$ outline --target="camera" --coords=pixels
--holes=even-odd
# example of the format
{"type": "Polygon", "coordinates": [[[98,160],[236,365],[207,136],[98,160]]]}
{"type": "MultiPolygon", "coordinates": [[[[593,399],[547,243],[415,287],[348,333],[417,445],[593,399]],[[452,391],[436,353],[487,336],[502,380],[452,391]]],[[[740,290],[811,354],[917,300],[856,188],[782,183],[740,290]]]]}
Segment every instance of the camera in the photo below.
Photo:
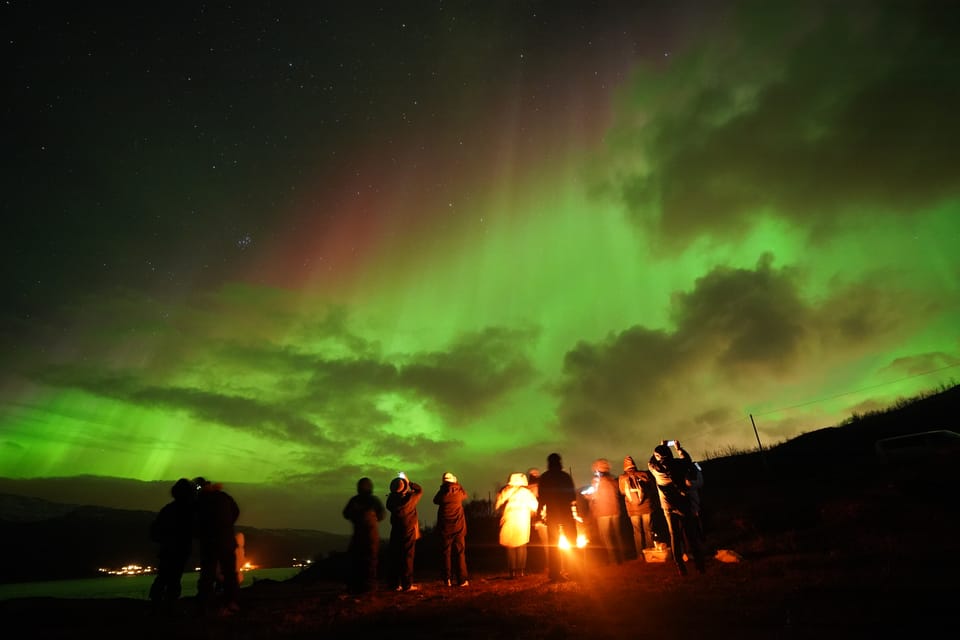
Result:
{"type": "Polygon", "coordinates": [[[676,446],[676,440],[669,440],[666,442],[667,446],[674,447],[676,446]]]}
{"type": "Polygon", "coordinates": [[[405,472],[401,471],[399,471],[397,475],[397,477],[405,479],[407,479],[405,472]]]}

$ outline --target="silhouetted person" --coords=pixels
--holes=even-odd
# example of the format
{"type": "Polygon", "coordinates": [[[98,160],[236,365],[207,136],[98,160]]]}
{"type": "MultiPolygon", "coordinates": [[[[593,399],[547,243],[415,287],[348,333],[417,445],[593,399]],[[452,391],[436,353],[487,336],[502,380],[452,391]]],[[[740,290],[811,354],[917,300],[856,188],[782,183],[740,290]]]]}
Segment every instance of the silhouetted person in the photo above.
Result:
{"type": "Polygon", "coordinates": [[[443,474],[441,485],[432,502],[438,506],[436,529],[441,548],[443,579],[446,586],[454,586],[465,587],[469,585],[465,549],[467,526],[463,505],[463,501],[469,497],[454,474],[447,472],[443,474]]]}
{"type": "Polygon", "coordinates": [[[422,488],[419,484],[409,481],[404,477],[397,477],[391,481],[389,494],[386,501],[386,508],[391,514],[391,529],[389,545],[389,565],[391,586],[398,591],[414,591],[419,589],[413,582],[414,564],[416,544],[420,534],[417,505],[422,496],[422,488]]]}
{"type": "Polygon", "coordinates": [[[357,494],[350,499],[343,510],[343,517],[352,523],[353,532],[348,549],[351,564],[348,582],[348,589],[356,594],[376,590],[378,555],[380,543],[379,524],[385,517],[385,510],[383,504],[373,493],[373,483],[369,478],[365,477],[357,481],[357,494]]]}
{"type": "Polygon", "coordinates": [[[696,519],[693,515],[689,498],[687,494],[686,479],[689,472],[690,461],[674,458],[672,451],[665,441],[656,447],[648,463],[648,467],[656,482],[660,496],[661,506],[667,522],[670,540],[671,552],[680,575],[686,575],[687,571],[683,557],[684,553],[689,550],[697,568],[702,574],[705,570],[704,550],[701,543],[696,519]]]}
{"type": "Polygon", "coordinates": [[[536,515],[538,503],[536,496],[529,490],[527,477],[522,473],[512,473],[506,486],[499,491],[495,503],[495,510],[502,510],[499,533],[499,543],[506,549],[507,565],[510,579],[525,576],[527,558],[527,546],[530,540],[532,517],[536,515]]]}
{"type": "MultiPolygon", "coordinates": [[[[547,548],[547,528],[545,522],[538,511],[531,517],[531,541],[534,547],[539,548],[538,557],[545,571],[548,565],[547,548]]],[[[529,468],[527,474],[528,488],[535,498],[539,499],[539,483],[540,473],[537,468],[529,468]]]]}
{"type": "Polygon", "coordinates": [[[576,544],[577,534],[576,522],[572,512],[576,501],[576,491],[571,475],[563,471],[561,456],[557,453],[551,453],[547,459],[547,471],[540,476],[538,484],[538,511],[545,521],[547,528],[547,558],[549,579],[554,582],[563,581],[567,579],[562,570],[562,562],[559,546],[559,539],[562,534],[571,546],[576,544]]]}
{"type": "Polygon", "coordinates": [[[198,582],[197,598],[200,612],[206,611],[213,603],[219,574],[222,580],[223,602],[221,613],[229,614],[238,610],[239,583],[236,564],[236,548],[237,544],[234,527],[239,515],[238,505],[219,483],[215,484],[198,477],[194,482],[198,488],[196,527],[195,532],[199,543],[200,557],[200,576],[198,582]]]}
{"type": "Polygon", "coordinates": [[[628,456],[623,461],[624,473],[619,478],[620,491],[624,496],[627,513],[632,525],[633,540],[638,560],[644,558],[643,550],[654,548],[652,521],[654,512],[659,509],[659,494],[648,470],[638,470],[636,463],[632,457],[628,456]]]}
{"type": "Polygon", "coordinates": [[[704,531],[701,512],[701,490],[703,486],[703,475],[699,464],[692,460],[688,452],[680,446],[679,441],[676,444],[678,458],[686,463],[686,474],[685,479],[686,493],[690,502],[691,514],[696,522],[696,530],[701,545],[705,545],[704,531]]]}
{"type": "Polygon", "coordinates": [[[165,505],[158,513],[150,528],[151,539],[159,545],[157,573],[149,592],[150,599],[158,612],[164,608],[171,613],[182,592],[182,577],[192,550],[193,527],[195,514],[196,490],[193,482],[185,478],[180,478],[171,488],[172,501],[165,505]]]}
{"type": "Polygon", "coordinates": [[[612,474],[609,461],[603,457],[594,461],[592,468],[594,475],[593,491],[588,496],[590,507],[590,512],[595,521],[601,542],[606,550],[608,563],[621,564],[623,559],[622,552],[622,543],[620,530],[621,520],[620,492],[618,482],[612,474]]]}

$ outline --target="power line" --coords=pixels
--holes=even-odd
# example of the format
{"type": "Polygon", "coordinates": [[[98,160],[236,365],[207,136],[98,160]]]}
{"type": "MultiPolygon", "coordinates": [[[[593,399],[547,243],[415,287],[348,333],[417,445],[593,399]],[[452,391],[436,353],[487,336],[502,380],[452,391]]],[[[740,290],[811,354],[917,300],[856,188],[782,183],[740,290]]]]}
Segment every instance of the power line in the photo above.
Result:
{"type": "Polygon", "coordinates": [[[960,366],[960,362],[955,364],[949,365],[932,370],[916,374],[858,389],[841,393],[831,396],[808,401],[791,406],[774,409],[759,413],[753,413],[754,416],[762,416],[789,410],[854,394],[878,388],[892,384],[942,371],[960,366]]]}

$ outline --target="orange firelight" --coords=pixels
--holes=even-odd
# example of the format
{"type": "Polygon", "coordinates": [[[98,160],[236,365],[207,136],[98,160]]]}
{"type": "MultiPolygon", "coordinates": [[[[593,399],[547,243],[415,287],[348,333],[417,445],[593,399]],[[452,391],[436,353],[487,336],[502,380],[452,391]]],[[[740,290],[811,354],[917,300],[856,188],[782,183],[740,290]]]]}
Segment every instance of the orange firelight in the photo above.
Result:
{"type": "MultiPolygon", "coordinates": [[[[558,546],[560,549],[567,550],[571,549],[571,546],[565,535],[561,533],[558,542],[558,546]]],[[[576,547],[581,549],[585,547],[588,541],[585,535],[581,533],[582,534],[578,534],[576,541],[576,547]]]]}

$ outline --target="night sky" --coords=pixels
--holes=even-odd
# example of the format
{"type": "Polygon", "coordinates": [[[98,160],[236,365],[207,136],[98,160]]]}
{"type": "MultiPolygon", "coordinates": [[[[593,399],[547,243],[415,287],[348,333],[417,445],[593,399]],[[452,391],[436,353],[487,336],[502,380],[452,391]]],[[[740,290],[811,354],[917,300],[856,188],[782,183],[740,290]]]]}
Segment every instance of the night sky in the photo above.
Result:
{"type": "MultiPolygon", "coordinates": [[[[340,512],[360,476],[371,476],[380,495],[400,469],[433,494],[444,471],[453,471],[472,495],[485,498],[515,472],[538,466],[555,450],[583,485],[594,457],[646,459],[660,439],[677,438],[698,458],[757,447],[750,413],[766,446],[955,382],[960,372],[960,10],[955,2],[460,2],[53,3],[9,1],[0,6],[4,66],[2,311],[0,315],[0,477],[17,480],[103,476],[111,490],[88,502],[158,510],[168,499],[167,486],[182,475],[221,481],[241,504],[241,524],[348,531],[340,512]],[[151,482],[149,492],[128,490],[132,481],[151,482]]],[[[435,513],[425,502],[420,518],[432,524],[435,513]]]]}

